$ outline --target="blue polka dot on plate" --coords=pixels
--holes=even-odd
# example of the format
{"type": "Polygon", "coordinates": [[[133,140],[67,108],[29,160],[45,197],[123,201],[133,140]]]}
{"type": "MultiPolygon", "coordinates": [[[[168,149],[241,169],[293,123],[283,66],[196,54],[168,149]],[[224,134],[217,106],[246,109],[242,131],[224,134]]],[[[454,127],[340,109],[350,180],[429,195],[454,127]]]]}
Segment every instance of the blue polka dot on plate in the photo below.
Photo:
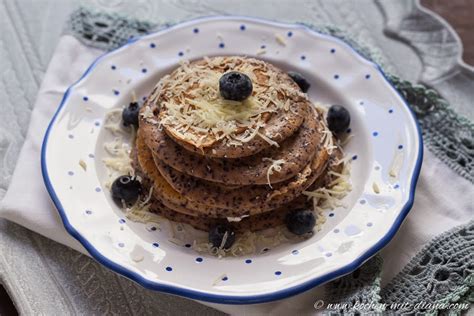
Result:
{"type": "Polygon", "coordinates": [[[402,150],[400,149],[403,149],[403,145],[400,145],[399,144],[398,149],[402,150]]]}
{"type": "Polygon", "coordinates": [[[365,75],[365,79],[370,79],[371,75],[370,74],[366,74],[368,75],[365,75]]]}
{"type": "Polygon", "coordinates": [[[247,259],[246,258],[245,263],[248,264],[252,263],[252,260],[251,259],[247,259]]]}
{"type": "Polygon", "coordinates": [[[198,257],[194,260],[199,263],[203,262],[203,258],[202,257],[198,257]]]}
{"type": "Polygon", "coordinates": [[[394,112],[393,109],[389,109],[388,113],[389,112],[391,114],[394,112]]]}
{"type": "Polygon", "coordinates": [[[118,243],[118,246],[122,248],[125,246],[124,243],[118,243]]]}
{"type": "Polygon", "coordinates": [[[362,205],[366,204],[366,200],[363,199],[358,202],[362,205]]]}
{"type": "Polygon", "coordinates": [[[223,43],[219,43],[219,48],[224,48],[225,46],[225,44],[223,43]]]}
{"type": "Polygon", "coordinates": [[[178,56],[180,56],[180,57],[184,55],[184,54],[181,50],[179,53],[178,51],[178,56]]]}
{"type": "Polygon", "coordinates": [[[358,156],[356,155],[355,154],[352,158],[352,160],[357,160],[358,156]]]}
{"type": "Polygon", "coordinates": [[[154,43],[150,43],[150,48],[155,48],[156,46],[156,44],[154,43]]]}
{"type": "Polygon", "coordinates": [[[373,225],[373,223],[369,222],[367,223],[367,227],[372,227],[373,225]]]}
{"type": "Polygon", "coordinates": [[[305,54],[304,56],[303,54],[300,58],[301,60],[305,60],[306,58],[305,54]]]}
{"type": "Polygon", "coordinates": [[[125,219],[119,219],[119,223],[122,224],[124,224],[126,222],[125,219]]]}
{"type": "Polygon", "coordinates": [[[336,228],[336,229],[333,230],[334,233],[339,233],[340,231],[340,230],[336,228]]]}
{"type": "Polygon", "coordinates": [[[287,34],[288,37],[292,37],[293,36],[293,32],[289,31],[287,34]]]}
{"type": "Polygon", "coordinates": [[[336,51],[337,50],[333,48],[329,51],[334,54],[336,51]]]}
{"type": "Polygon", "coordinates": [[[71,176],[75,175],[74,174],[74,172],[72,171],[68,171],[68,175],[71,176]]]}
{"type": "Polygon", "coordinates": [[[225,275],[224,278],[223,276],[221,280],[223,281],[227,281],[228,279],[227,275],[226,277],[225,275]]]}
{"type": "Polygon", "coordinates": [[[299,253],[299,251],[297,250],[293,250],[292,253],[294,255],[298,255],[299,253]]]}
{"type": "Polygon", "coordinates": [[[241,32],[242,31],[246,30],[246,26],[245,25],[241,25],[240,28],[241,32]]]}
{"type": "Polygon", "coordinates": [[[379,133],[376,131],[375,130],[372,134],[374,137],[378,136],[379,133]]]}
{"type": "Polygon", "coordinates": [[[339,75],[337,74],[335,74],[334,77],[334,79],[337,79],[335,80],[339,79],[339,75]]]}
{"type": "Polygon", "coordinates": [[[329,213],[328,216],[330,217],[334,217],[334,213],[329,213]]]}
{"type": "Polygon", "coordinates": [[[173,270],[172,267],[168,266],[166,267],[166,271],[171,272],[173,270]]]}
{"type": "Polygon", "coordinates": [[[101,188],[100,187],[96,187],[95,190],[97,192],[101,192],[101,188]]]}
{"type": "Polygon", "coordinates": [[[186,249],[187,248],[191,248],[191,244],[185,244],[186,249]]]}
{"type": "Polygon", "coordinates": [[[274,274],[277,276],[279,276],[283,273],[280,271],[275,271],[274,274]]]}
{"type": "Polygon", "coordinates": [[[69,139],[73,139],[74,137],[74,135],[70,134],[68,136],[69,139]]]}
{"type": "Polygon", "coordinates": [[[94,154],[89,154],[88,157],[90,158],[94,158],[95,157],[94,154]]]}
{"type": "Polygon", "coordinates": [[[145,69],[144,67],[141,71],[143,72],[141,73],[146,73],[147,71],[146,67],[145,69]]]}
{"type": "Polygon", "coordinates": [[[83,99],[83,101],[87,102],[89,100],[87,96],[84,96],[83,99]]]}
{"type": "Polygon", "coordinates": [[[100,126],[100,122],[97,121],[93,124],[96,126],[100,126]]]}
{"type": "Polygon", "coordinates": [[[92,213],[92,211],[90,210],[85,210],[85,212],[87,215],[91,215],[92,213]]]}
{"type": "Polygon", "coordinates": [[[197,34],[198,32],[199,34],[199,29],[198,28],[194,28],[193,31],[193,33],[197,34]]]}
{"type": "Polygon", "coordinates": [[[118,95],[121,93],[117,90],[113,90],[114,95],[118,95]]]}
{"type": "Polygon", "coordinates": [[[159,244],[155,242],[156,243],[154,243],[151,245],[155,248],[158,248],[159,246],[159,244]]]}
{"type": "Polygon", "coordinates": [[[115,65],[111,65],[111,69],[114,70],[116,70],[116,66],[115,65]]]}
{"type": "Polygon", "coordinates": [[[330,252],[328,252],[324,255],[327,257],[331,257],[332,255],[332,253],[330,252]]]}
{"type": "Polygon", "coordinates": [[[261,49],[265,49],[266,47],[266,45],[261,45],[260,47],[261,49]]]}

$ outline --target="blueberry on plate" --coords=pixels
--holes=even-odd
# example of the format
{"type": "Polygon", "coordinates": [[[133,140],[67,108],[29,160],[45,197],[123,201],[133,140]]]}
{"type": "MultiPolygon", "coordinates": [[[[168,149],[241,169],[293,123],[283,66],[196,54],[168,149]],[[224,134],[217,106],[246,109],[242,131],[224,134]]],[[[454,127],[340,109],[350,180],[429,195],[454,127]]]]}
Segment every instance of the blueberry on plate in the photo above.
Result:
{"type": "Polygon", "coordinates": [[[122,117],[123,125],[127,127],[131,125],[132,125],[137,128],[138,128],[140,106],[139,106],[138,102],[131,102],[128,107],[124,108],[124,109],[122,113],[122,117]]]}
{"type": "Polygon", "coordinates": [[[339,105],[332,105],[329,109],[326,120],[328,125],[329,130],[337,134],[346,131],[350,124],[350,114],[348,110],[344,107],[339,105]]]}
{"type": "Polygon", "coordinates": [[[285,220],[286,226],[290,232],[296,235],[303,235],[312,232],[314,227],[316,223],[316,219],[313,211],[308,209],[296,209],[287,214],[285,220]]]}
{"type": "Polygon", "coordinates": [[[219,90],[221,95],[224,99],[236,101],[243,101],[251,95],[253,90],[253,86],[250,78],[246,75],[239,72],[233,71],[223,74],[219,80],[219,90]]]}
{"type": "Polygon", "coordinates": [[[140,182],[136,178],[129,176],[124,175],[119,177],[112,183],[111,190],[111,194],[113,199],[119,206],[123,206],[123,202],[128,206],[133,205],[138,199],[142,191],[142,187],[140,182]]]}
{"type": "Polygon", "coordinates": [[[213,247],[220,248],[222,245],[224,237],[226,238],[224,244],[222,248],[224,249],[228,249],[232,246],[235,241],[235,233],[233,228],[230,224],[222,223],[223,224],[218,224],[212,227],[209,232],[209,241],[213,247]]]}
{"type": "Polygon", "coordinates": [[[288,73],[289,77],[299,86],[302,91],[302,92],[306,93],[310,87],[310,85],[308,81],[299,73],[291,71],[289,72],[288,73]]]}

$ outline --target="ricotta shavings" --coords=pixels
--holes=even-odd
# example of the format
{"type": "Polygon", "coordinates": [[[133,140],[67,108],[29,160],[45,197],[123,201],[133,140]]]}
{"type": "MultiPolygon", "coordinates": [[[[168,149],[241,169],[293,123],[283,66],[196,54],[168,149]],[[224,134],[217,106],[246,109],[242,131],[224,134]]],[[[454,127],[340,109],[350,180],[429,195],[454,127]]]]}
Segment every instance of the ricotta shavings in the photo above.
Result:
{"type": "Polygon", "coordinates": [[[319,216],[317,217],[323,219],[322,212],[328,209],[332,210],[338,207],[344,206],[340,201],[353,189],[350,180],[350,164],[347,159],[342,159],[333,163],[332,166],[333,167],[343,164],[341,173],[332,170],[328,172],[329,179],[329,183],[320,187],[313,191],[304,191],[303,194],[313,199],[313,204],[314,210],[319,216]]]}
{"type": "Polygon", "coordinates": [[[273,189],[272,185],[271,184],[270,177],[276,170],[276,172],[280,172],[282,168],[282,166],[285,162],[285,160],[284,159],[272,160],[274,159],[263,157],[265,158],[262,158],[263,161],[267,161],[271,162],[271,165],[268,167],[266,175],[267,175],[267,183],[270,188],[273,189]]]}
{"type": "Polygon", "coordinates": [[[329,155],[331,155],[334,149],[338,148],[337,147],[334,142],[334,137],[331,131],[330,131],[325,118],[327,115],[327,108],[322,105],[318,103],[315,103],[315,108],[322,113],[321,128],[320,127],[319,132],[323,135],[322,142],[322,147],[326,149],[329,155]]]}
{"type": "Polygon", "coordinates": [[[274,146],[279,145],[271,139],[272,135],[265,135],[261,129],[265,124],[270,114],[282,111],[289,111],[289,101],[284,101],[290,96],[299,93],[293,87],[279,83],[275,72],[268,71],[266,64],[260,61],[244,62],[242,58],[225,59],[222,57],[204,58],[203,62],[191,64],[187,61],[183,61],[178,69],[171,76],[165,77],[160,81],[161,90],[159,94],[161,110],[160,117],[160,123],[170,129],[180,138],[191,142],[198,147],[205,147],[217,141],[224,140],[228,146],[239,146],[258,136],[274,146]],[[253,84],[253,95],[242,102],[222,99],[219,92],[219,80],[225,70],[241,72],[249,76],[253,84]]]}
{"type": "Polygon", "coordinates": [[[285,46],[286,46],[286,42],[284,38],[281,34],[276,33],[275,35],[275,39],[280,45],[285,46]]]}
{"type": "MultiPolygon", "coordinates": [[[[105,185],[109,190],[113,181],[119,176],[126,174],[134,175],[134,170],[131,165],[131,160],[130,155],[131,149],[126,140],[129,136],[130,132],[127,132],[121,123],[121,117],[122,109],[116,109],[107,113],[104,122],[104,128],[108,130],[113,136],[115,136],[113,141],[104,144],[104,149],[109,156],[102,159],[108,171],[108,178],[105,185]]],[[[134,139],[134,132],[132,129],[132,139],[134,139]]]]}
{"type": "Polygon", "coordinates": [[[205,253],[214,255],[220,258],[228,256],[232,256],[236,257],[259,253],[263,253],[267,250],[275,247],[283,243],[291,241],[300,241],[304,239],[303,237],[292,234],[282,225],[277,227],[266,229],[257,233],[249,231],[247,231],[237,235],[234,244],[228,249],[212,247],[206,239],[195,240],[192,245],[192,248],[199,253],[205,253]]]}

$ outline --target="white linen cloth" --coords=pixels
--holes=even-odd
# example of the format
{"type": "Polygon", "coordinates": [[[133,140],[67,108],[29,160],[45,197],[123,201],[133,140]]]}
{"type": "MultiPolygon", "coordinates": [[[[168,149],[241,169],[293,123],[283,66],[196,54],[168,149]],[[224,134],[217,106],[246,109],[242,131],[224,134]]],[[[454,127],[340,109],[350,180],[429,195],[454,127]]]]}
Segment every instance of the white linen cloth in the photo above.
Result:
{"type": "MultiPolygon", "coordinates": [[[[9,188],[4,198],[0,203],[0,216],[83,253],[88,254],[86,250],[73,238],[67,233],[44,185],[41,173],[40,158],[41,146],[46,129],[61,100],[66,89],[80,77],[91,63],[104,52],[85,46],[71,35],[63,35],[60,40],[49,66],[35,103],[27,136],[18,160],[9,188]]],[[[473,218],[474,197],[471,183],[459,176],[434,156],[425,147],[425,156],[421,173],[416,192],[415,204],[393,240],[382,251],[384,262],[382,278],[382,286],[391,280],[418,251],[435,236],[453,227],[464,223],[473,218]]],[[[322,297],[323,288],[319,287],[294,297],[280,301],[265,304],[238,306],[204,303],[227,313],[253,315],[271,313],[275,315],[293,313],[304,314],[317,313],[312,304],[322,297]]]]}

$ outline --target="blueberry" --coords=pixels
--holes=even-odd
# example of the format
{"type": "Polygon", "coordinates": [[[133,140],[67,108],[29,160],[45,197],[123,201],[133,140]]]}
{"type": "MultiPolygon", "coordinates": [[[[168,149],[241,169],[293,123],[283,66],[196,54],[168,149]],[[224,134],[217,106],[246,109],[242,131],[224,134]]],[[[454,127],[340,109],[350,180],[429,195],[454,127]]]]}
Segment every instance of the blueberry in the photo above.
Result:
{"type": "Polygon", "coordinates": [[[111,193],[112,197],[119,206],[123,206],[122,201],[126,203],[127,207],[133,205],[137,200],[142,191],[142,187],[140,182],[133,177],[129,176],[119,176],[113,183],[111,187],[111,193]]]}
{"type": "Polygon", "coordinates": [[[251,80],[248,76],[239,72],[234,71],[223,74],[219,81],[219,88],[221,96],[225,99],[230,100],[238,101],[242,101],[249,97],[252,93],[253,87],[251,80]]]}
{"type": "Polygon", "coordinates": [[[223,241],[224,236],[227,234],[225,243],[223,246],[224,249],[228,249],[232,246],[235,241],[235,233],[232,226],[226,223],[224,224],[218,224],[212,227],[209,232],[209,242],[214,246],[212,247],[220,248],[223,241]]]}
{"type": "Polygon", "coordinates": [[[291,71],[289,72],[288,73],[289,77],[299,86],[302,91],[302,92],[306,93],[310,87],[310,85],[308,81],[299,73],[291,71]]]}
{"type": "Polygon", "coordinates": [[[303,235],[312,232],[316,222],[315,216],[312,210],[306,209],[296,209],[287,214],[285,221],[286,221],[286,225],[289,231],[296,235],[303,235]]]}
{"type": "Polygon", "coordinates": [[[350,114],[348,110],[342,106],[338,105],[334,105],[330,107],[327,116],[326,121],[327,119],[328,128],[333,132],[337,134],[346,131],[350,124],[350,114]]]}
{"type": "Polygon", "coordinates": [[[123,125],[127,127],[131,125],[136,126],[134,127],[138,128],[139,114],[140,107],[138,103],[139,102],[131,102],[128,107],[125,108],[122,113],[122,117],[123,125]]]}

